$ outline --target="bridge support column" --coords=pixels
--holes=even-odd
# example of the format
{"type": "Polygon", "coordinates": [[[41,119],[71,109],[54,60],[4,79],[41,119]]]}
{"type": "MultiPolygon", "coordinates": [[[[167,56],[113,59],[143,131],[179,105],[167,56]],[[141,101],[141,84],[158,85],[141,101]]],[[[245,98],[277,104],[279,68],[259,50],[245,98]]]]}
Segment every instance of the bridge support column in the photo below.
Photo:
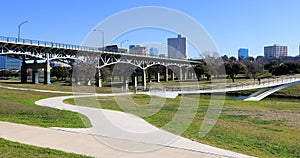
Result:
{"type": "Polygon", "coordinates": [[[123,77],[123,79],[125,91],[126,92],[128,92],[128,78],[125,74],[123,77]]]}
{"type": "Polygon", "coordinates": [[[137,91],[137,75],[136,74],[132,74],[135,75],[133,77],[133,82],[132,80],[133,83],[134,88],[133,86],[134,90],[135,94],[137,91]]]}
{"type": "Polygon", "coordinates": [[[184,73],[184,80],[187,80],[188,74],[187,69],[184,73]]]}
{"type": "Polygon", "coordinates": [[[182,78],[182,68],[180,67],[179,69],[178,80],[180,80],[181,82],[182,78]]]}
{"type": "Polygon", "coordinates": [[[47,85],[51,84],[50,77],[50,72],[51,74],[50,69],[49,55],[47,52],[46,57],[47,59],[46,60],[44,70],[44,84],[48,84],[47,85]]]}
{"type": "Polygon", "coordinates": [[[143,89],[145,90],[147,86],[146,83],[146,70],[144,68],[143,71],[142,78],[143,76],[142,80],[143,84],[143,89]]]}
{"type": "Polygon", "coordinates": [[[171,79],[172,77],[172,81],[174,81],[175,77],[175,74],[172,70],[171,79]]]}
{"type": "Polygon", "coordinates": [[[157,72],[157,82],[160,82],[160,74],[161,73],[157,72]]]}
{"type": "Polygon", "coordinates": [[[150,82],[151,84],[152,80],[152,75],[151,70],[152,69],[148,68],[148,82],[150,82]]]}
{"type": "Polygon", "coordinates": [[[39,84],[39,77],[38,74],[39,76],[37,66],[37,62],[38,61],[34,60],[32,71],[32,83],[35,84],[39,84]]]}
{"type": "Polygon", "coordinates": [[[168,68],[166,67],[164,76],[165,78],[166,83],[168,80],[168,68]]]}
{"type": "Polygon", "coordinates": [[[102,80],[101,71],[99,67],[98,72],[98,82],[97,80],[98,84],[98,87],[102,87],[102,80]]]}
{"type": "Polygon", "coordinates": [[[25,60],[25,58],[24,56],[21,68],[21,83],[26,83],[27,81],[27,68],[25,60]]]}

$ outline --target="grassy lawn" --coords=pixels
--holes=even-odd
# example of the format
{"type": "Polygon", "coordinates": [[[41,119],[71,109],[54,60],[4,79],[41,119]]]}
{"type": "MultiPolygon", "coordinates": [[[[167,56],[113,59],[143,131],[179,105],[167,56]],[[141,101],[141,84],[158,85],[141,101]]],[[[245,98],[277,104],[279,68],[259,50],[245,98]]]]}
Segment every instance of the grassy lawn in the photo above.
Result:
{"type": "Polygon", "coordinates": [[[53,149],[37,147],[29,145],[22,144],[15,142],[10,141],[0,138],[0,157],[5,158],[15,158],[19,157],[23,158],[28,157],[34,157],[53,158],[88,158],[88,156],[84,156],[71,153],[67,153],[62,151],[54,150],[53,149]]]}
{"type": "Polygon", "coordinates": [[[58,127],[79,128],[83,128],[87,126],[90,127],[91,125],[87,117],[80,114],[74,112],[55,109],[47,107],[43,107],[35,105],[35,101],[45,98],[57,96],[62,94],[39,93],[41,92],[25,91],[10,90],[2,88],[0,90],[0,120],[5,121],[24,124],[37,126],[48,127],[58,127]]]}
{"type": "Polygon", "coordinates": [[[121,90],[117,88],[107,87],[101,87],[101,88],[93,86],[87,86],[81,85],[79,86],[75,85],[72,87],[69,82],[63,81],[57,81],[53,82],[49,85],[46,85],[42,83],[38,84],[33,84],[29,83],[25,84],[21,84],[19,80],[0,80],[0,85],[11,87],[22,88],[36,89],[47,90],[58,91],[71,92],[75,91],[74,92],[93,93],[107,93],[118,92],[121,90]]]}
{"type": "MultiPolygon", "coordinates": [[[[209,104],[210,95],[202,95],[200,98],[200,103],[198,107],[196,115],[188,128],[182,135],[193,140],[214,146],[258,157],[300,157],[300,137],[299,133],[300,129],[300,102],[274,102],[270,101],[250,102],[226,100],[222,113],[217,123],[208,135],[202,138],[199,137],[199,130],[209,104]]],[[[123,111],[129,112],[141,117],[152,124],[174,133],[181,128],[189,116],[193,109],[186,108],[183,113],[179,113],[178,109],[181,97],[174,99],[166,99],[165,104],[161,107],[156,107],[155,104],[145,105],[151,102],[151,98],[146,95],[133,95],[134,104],[118,97],[119,102],[117,103],[114,97],[98,97],[96,101],[95,98],[84,98],[75,100],[71,99],[65,100],[65,102],[85,106],[123,111]],[[181,119],[170,126],[166,126],[176,115],[180,114],[181,119]]],[[[188,104],[193,104],[193,100],[196,100],[195,96],[184,96],[188,104]]]]}

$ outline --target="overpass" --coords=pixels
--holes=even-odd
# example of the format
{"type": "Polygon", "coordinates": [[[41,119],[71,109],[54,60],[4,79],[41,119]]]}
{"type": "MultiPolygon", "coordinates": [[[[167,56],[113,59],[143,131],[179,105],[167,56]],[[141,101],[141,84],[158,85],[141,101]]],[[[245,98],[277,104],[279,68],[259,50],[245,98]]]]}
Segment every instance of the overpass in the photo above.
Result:
{"type": "MultiPolygon", "coordinates": [[[[120,63],[129,64],[133,66],[142,70],[143,82],[144,89],[146,88],[147,74],[147,70],[156,65],[160,65],[165,67],[164,73],[164,77],[167,82],[169,78],[168,74],[172,74],[172,79],[174,79],[175,74],[179,80],[186,79],[188,75],[195,79],[195,74],[186,74],[190,72],[186,70],[191,67],[191,64],[195,64],[199,62],[180,59],[169,58],[163,57],[157,57],[145,55],[138,55],[125,53],[104,51],[100,48],[75,45],[36,40],[26,39],[19,39],[12,37],[8,37],[0,36],[0,55],[8,55],[12,57],[21,59],[23,60],[21,70],[21,82],[26,84],[27,80],[27,69],[30,68],[33,70],[33,76],[32,83],[38,84],[38,68],[44,68],[44,84],[50,84],[50,61],[53,60],[60,61],[72,65],[77,61],[85,58],[88,56],[94,56],[99,63],[95,68],[98,71],[99,79],[98,83],[101,88],[102,84],[100,69],[106,66],[112,65],[120,63]],[[32,60],[35,61],[31,64],[27,63],[28,60],[32,60]],[[39,60],[44,62],[42,64],[37,62],[39,60]],[[170,67],[176,67],[176,71],[175,69],[170,67]]],[[[157,73],[158,79],[160,78],[158,71],[157,73]]],[[[148,81],[149,79],[149,72],[148,70],[148,81]]]]}

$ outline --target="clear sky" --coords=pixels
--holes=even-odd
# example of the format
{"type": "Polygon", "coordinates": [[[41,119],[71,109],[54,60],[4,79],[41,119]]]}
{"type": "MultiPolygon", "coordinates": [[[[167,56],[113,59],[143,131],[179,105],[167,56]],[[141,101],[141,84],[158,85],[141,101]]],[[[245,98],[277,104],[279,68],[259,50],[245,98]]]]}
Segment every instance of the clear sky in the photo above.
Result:
{"type": "MultiPolygon", "coordinates": [[[[192,17],[196,20],[207,30],[214,40],[222,55],[237,56],[237,50],[240,48],[249,48],[250,56],[263,55],[263,47],[267,45],[279,44],[280,45],[287,45],[289,49],[289,55],[294,56],[299,54],[300,36],[300,0],[185,0],[187,1],[179,0],[111,0],[107,1],[101,0],[42,0],[39,1],[33,0],[7,0],[1,2],[1,13],[0,36],[11,36],[16,37],[18,24],[25,20],[30,21],[22,26],[21,37],[23,38],[43,40],[66,43],[77,44],[81,44],[88,32],[94,28],[97,24],[115,13],[131,8],[145,6],[158,6],[171,8],[182,12],[192,17]]],[[[129,39],[124,45],[133,44],[137,44],[138,40],[129,39]]],[[[158,42],[166,43],[166,39],[158,42]]]]}

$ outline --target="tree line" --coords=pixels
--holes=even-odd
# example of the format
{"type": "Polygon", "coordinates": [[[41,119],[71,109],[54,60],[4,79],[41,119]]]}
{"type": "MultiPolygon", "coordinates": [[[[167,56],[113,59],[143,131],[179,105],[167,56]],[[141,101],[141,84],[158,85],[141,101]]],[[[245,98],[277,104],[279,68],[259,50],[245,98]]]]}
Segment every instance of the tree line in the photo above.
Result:
{"type": "Polygon", "coordinates": [[[239,60],[234,57],[228,58],[226,55],[221,57],[206,57],[201,63],[197,64],[194,68],[196,74],[199,80],[204,77],[208,80],[210,80],[212,76],[216,77],[221,76],[225,76],[230,79],[234,82],[238,75],[242,74],[249,77],[247,78],[258,79],[264,72],[268,72],[275,76],[279,75],[298,74],[300,73],[300,61],[281,61],[280,59],[272,58],[267,58],[260,56],[256,58],[250,57],[245,59],[241,57],[239,60]]]}

